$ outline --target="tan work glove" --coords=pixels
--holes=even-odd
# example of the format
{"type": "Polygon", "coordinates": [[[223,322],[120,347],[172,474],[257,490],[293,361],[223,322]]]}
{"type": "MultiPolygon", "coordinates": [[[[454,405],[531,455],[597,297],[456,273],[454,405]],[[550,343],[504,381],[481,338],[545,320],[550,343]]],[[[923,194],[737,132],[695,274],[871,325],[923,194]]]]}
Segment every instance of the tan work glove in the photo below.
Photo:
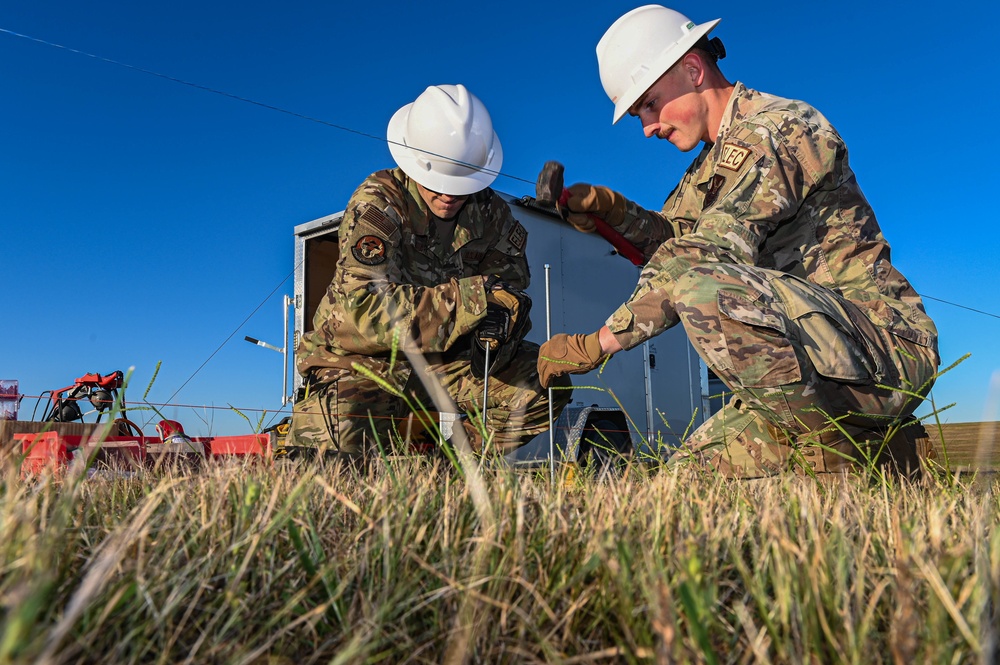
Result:
{"type": "Polygon", "coordinates": [[[623,195],[606,187],[579,183],[566,188],[570,195],[566,203],[566,207],[569,211],[566,217],[567,221],[579,231],[590,233],[595,231],[596,226],[594,221],[588,213],[596,215],[608,222],[609,226],[616,227],[623,221],[625,212],[625,199],[623,195]]]}
{"type": "Polygon", "coordinates": [[[502,307],[508,310],[511,316],[512,324],[519,319],[521,306],[522,298],[510,291],[506,285],[501,283],[491,289],[486,294],[487,305],[494,305],[502,307]]]}
{"type": "Polygon", "coordinates": [[[487,313],[475,333],[482,344],[489,344],[491,350],[496,350],[499,345],[507,341],[511,334],[528,314],[531,304],[530,298],[525,294],[512,288],[495,275],[488,278],[484,284],[486,293],[487,313]]]}
{"type": "Polygon", "coordinates": [[[604,358],[598,332],[587,335],[580,334],[570,335],[560,333],[553,335],[550,340],[541,345],[537,363],[539,378],[542,387],[547,389],[553,378],[567,374],[579,374],[588,372],[600,365],[604,358]]]}

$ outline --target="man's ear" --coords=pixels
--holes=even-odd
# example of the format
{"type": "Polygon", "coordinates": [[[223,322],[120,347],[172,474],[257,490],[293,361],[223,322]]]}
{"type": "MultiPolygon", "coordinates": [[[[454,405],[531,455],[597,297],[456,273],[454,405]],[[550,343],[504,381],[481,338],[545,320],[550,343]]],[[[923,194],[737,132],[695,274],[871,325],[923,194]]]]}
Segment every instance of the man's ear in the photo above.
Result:
{"type": "Polygon", "coordinates": [[[706,71],[704,60],[699,53],[692,51],[684,55],[682,59],[681,64],[685,73],[689,78],[695,88],[700,87],[704,82],[706,71]]]}

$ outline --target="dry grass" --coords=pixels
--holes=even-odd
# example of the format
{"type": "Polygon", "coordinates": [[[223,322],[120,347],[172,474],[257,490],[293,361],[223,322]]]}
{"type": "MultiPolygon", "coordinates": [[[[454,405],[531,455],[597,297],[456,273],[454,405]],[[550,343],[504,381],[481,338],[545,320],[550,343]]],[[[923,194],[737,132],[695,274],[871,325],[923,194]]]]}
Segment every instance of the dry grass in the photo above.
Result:
{"type": "Polygon", "coordinates": [[[365,475],[331,466],[211,466],[198,472],[139,473],[131,477],[20,478],[11,467],[0,483],[0,662],[230,663],[649,662],[767,663],[992,662],[996,649],[1000,580],[1000,541],[996,484],[945,477],[916,485],[850,479],[823,483],[800,478],[750,482],[723,481],[693,470],[649,471],[637,468],[602,483],[583,477],[550,488],[548,470],[530,476],[499,469],[485,469],[486,514],[471,501],[469,484],[459,471],[426,458],[378,462],[365,475]]]}

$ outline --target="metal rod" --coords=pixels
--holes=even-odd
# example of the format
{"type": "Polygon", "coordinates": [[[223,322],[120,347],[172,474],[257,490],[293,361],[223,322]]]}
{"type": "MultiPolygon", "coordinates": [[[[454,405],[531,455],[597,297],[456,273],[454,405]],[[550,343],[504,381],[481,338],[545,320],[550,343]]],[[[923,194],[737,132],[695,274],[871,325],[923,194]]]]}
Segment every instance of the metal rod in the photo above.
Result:
{"type": "Polygon", "coordinates": [[[484,344],[485,348],[484,377],[484,388],[482,414],[481,415],[484,428],[486,423],[486,414],[489,378],[490,364],[490,344],[488,339],[484,344]]]}
{"type": "Polygon", "coordinates": [[[652,382],[651,372],[652,370],[652,357],[653,353],[652,348],[648,340],[643,343],[643,366],[645,397],[646,425],[646,441],[648,446],[653,447],[654,414],[653,409],[652,382]]]}
{"type": "Polygon", "coordinates": [[[282,353],[283,357],[283,373],[282,396],[282,406],[286,406],[289,400],[288,387],[289,363],[288,357],[289,341],[288,335],[289,327],[289,308],[292,302],[292,298],[286,294],[283,301],[284,319],[284,328],[282,353]]]}
{"type": "Polygon", "coordinates": [[[283,349],[249,336],[245,336],[245,341],[247,341],[258,346],[279,352],[279,353],[283,353],[283,349]]]}
{"type": "MultiPolygon", "coordinates": [[[[555,455],[554,432],[553,390],[551,386],[548,389],[549,440],[550,480],[553,486],[555,483],[555,455]]],[[[551,340],[551,313],[550,264],[544,264],[545,278],[545,296],[546,318],[546,340],[551,340]]]]}

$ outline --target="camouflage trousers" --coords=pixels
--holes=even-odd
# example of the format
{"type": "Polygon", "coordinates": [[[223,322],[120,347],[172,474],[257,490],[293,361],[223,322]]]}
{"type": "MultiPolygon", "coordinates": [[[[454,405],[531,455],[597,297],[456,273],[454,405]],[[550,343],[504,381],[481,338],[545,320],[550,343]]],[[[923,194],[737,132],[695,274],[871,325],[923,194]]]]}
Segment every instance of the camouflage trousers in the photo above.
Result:
{"type": "MultiPolygon", "coordinates": [[[[426,354],[426,375],[420,376],[414,370],[400,391],[405,398],[391,393],[370,378],[354,373],[342,377],[333,382],[314,387],[309,395],[294,405],[287,445],[339,450],[352,455],[373,453],[377,444],[389,448],[393,443],[407,439],[407,427],[412,426],[411,412],[447,410],[436,408],[424,381],[436,382],[454,402],[461,414],[472,414],[475,421],[483,410],[484,388],[486,392],[486,440],[476,434],[475,427],[465,426],[475,450],[483,447],[503,453],[516,449],[549,428],[549,392],[540,386],[537,371],[538,345],[522,340],[519,352],[507,367],[489,377],[487,386],[483,376],[475,376],[471,373],[469,351],[451,355],[445,360],[440,354],[426,354]]],[[[572,395],[569,377],[554,384],[552,392],[553,417],[557,418],[572,395]]]]}
{"type": "MultiPolygon", "coordinates": [[[[938,364],[936,348],[915,343],[874,325],[858,307],[828,290],[791,275],[749,266],[719,264],[697,267],[682,275],[676,286],[675,308],[694,347],[708,366],[734,393],[733,399],[692,434],[671,463],[698,462],[728,476],[749,478],[771,475],[807,462],[818,471],[842,470],[838,459],[862,461],[868,455],[856,447],[881,445],[910,416],[932,386],[938,364]]],[[[903,437],[920,438],[918,423],[907,427],[903,437]]]]}

